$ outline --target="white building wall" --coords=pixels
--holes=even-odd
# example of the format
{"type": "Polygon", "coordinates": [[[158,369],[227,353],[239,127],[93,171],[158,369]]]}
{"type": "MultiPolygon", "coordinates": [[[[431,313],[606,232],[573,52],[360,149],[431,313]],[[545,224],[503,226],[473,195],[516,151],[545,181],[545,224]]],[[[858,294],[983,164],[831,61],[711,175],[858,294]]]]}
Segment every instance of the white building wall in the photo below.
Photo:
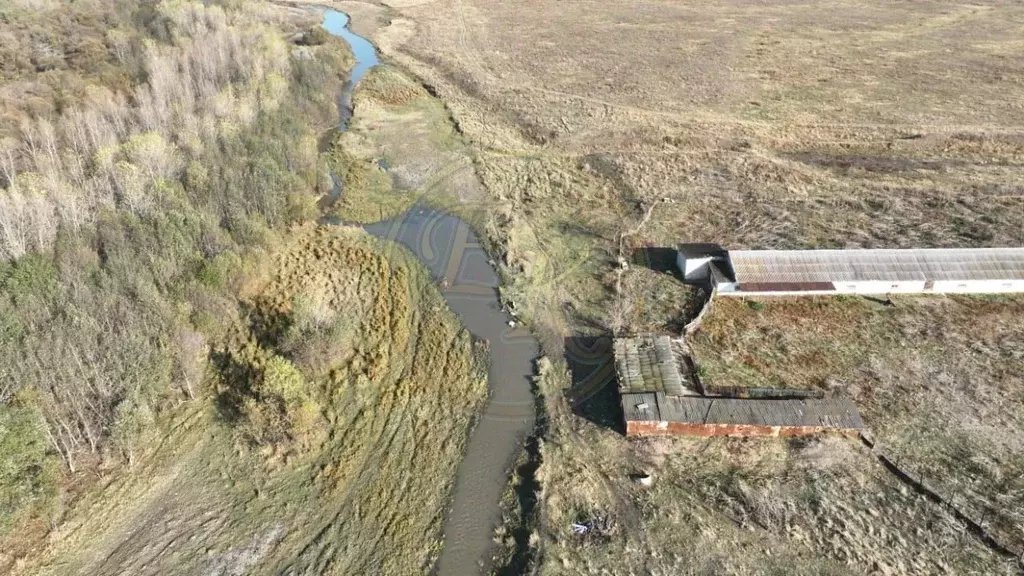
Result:
{"type": "Polygon", "coordinates": [[[717,293],[722,296],[800,296],[846,294],[875,295],[898,294],[980,294],[1011,293],[1024,293],[1024,280],[974,280],[970,281],[936,281],[930,289],[925,281],[903,282],[884,282],[880,281],[862,282],[835,282],[835,290],[746,291],[739,291],[737,283],[720,283],[717,287],[717,293]]]}
{"type": "Polygon", "coordinates": [[[932,292],[953,294],[958,293],[964,294],[977,293],[1015,293],[1024,292],[1024,280],[1020,279],[1014,280],[981,280],[959,281],[935,281],[932,292]]]}
{"type": "Polygon", "coordinates": [[[886,281],[873,281],[839,282],[835,283],[835,293],[846,294],[886,294],[919,293],[925,292],[926,284],[923,280],[921,281],[900,281],[896,282],[886,281]]]}
{"type": "Polygon", "coordinates": [[[709,256],[693,257],[688,258],[681,252],[677,254],[677,265],[680,271],[682,271],[684,279],[689,282],[698,282],[707,280],[710,275],[710,264],[713,258],[709,256]]]}

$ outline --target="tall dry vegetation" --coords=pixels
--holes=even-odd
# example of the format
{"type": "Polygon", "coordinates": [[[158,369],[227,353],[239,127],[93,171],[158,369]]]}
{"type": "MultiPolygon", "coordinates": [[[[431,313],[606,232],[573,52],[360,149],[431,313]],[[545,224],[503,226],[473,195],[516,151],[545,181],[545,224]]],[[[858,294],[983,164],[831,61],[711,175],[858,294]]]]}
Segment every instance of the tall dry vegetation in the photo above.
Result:
{"type": "MultiPolygon", "coordinates": [[[[196,397],[202,383],[209,341],[237,314],[236,294],[277,226],[313,215],[318,169],[314,121],[334,115],[333,100],[349,58],[342,42],[331,42],[295,56],[287,40],[290,25],[269,7],[239,3],[208,4],[178,0],[155,3],[94,1],[71,5],[22,2],[1,7],[0,53],[13,56],[0,67],[5,83],[0,86],[0,416],[20,424],[0,427],[0,445],[9,445],[16,430],[33,429],[50,445],[49,453],[28,445],[23,476],[50,469],[48,461],[58,457],[67,471],[118,456],[133,461],[163,408],[196,397]],[[19,44],[32,43],[45,58],[13,58],[19,44]]],[[[14,518],[40,497],[0,510],[1,521],[14,518]]],[[[0,496],[17,492],[0,474],[0,496]]]]}
{"type": "MultiPolygon", "coordinates": [[[[106,32],[106,38],[118,62],[139,61],[146,79],[129,93],[115,92],[101,86],[86,86],[84,98],[55,118],[22,119],[18,137],[5,139],[0,156],[0,167],[5,189],[0,198],[0,254],[12,259],[53,246],[59,226],[74,230],[93,222],[102,208],[111,207],[142,215],[153,209],[166,184],[179,177],[187,159],[201,157],[206,146],[251,124],[258,115],[273,113],[288,90],[289,50],[279,32],[259,23],[258,14],[248,9],[228,13],[219,7],[186,2],[165,2],[156,7],[169,37],[167,45],[151,38],[136,38],[117,27],[106,32]]],[[[258,189],[247,211],[261,214],[269,220],[276,217],[264,190],[258,189]]]]}

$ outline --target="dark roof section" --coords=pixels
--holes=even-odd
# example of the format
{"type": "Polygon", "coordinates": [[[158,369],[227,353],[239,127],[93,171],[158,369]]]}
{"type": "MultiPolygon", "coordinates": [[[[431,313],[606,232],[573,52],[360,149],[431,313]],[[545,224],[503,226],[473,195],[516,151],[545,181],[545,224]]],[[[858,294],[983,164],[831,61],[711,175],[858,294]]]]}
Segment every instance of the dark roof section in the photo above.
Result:
{"type": "Polygon", "coordinates": [[[736,282],[735,275],[729,260],[724,260],[722,261],[712,261],[710,264],[710,274],[713,281],[716,285],[720,283],[729,282],[736,282]]]}
{"type": "Polygon", "coordinates": [[[818,399],[753,399],[715,398],[699,396],[671,396],[661,393],[622,394],[622,405],[626,421],[676,422],[705,425],[731,425],[832,428],[849,430],[863,429],[863,423],[854,403],[846,397],[829,397],[818,399]]]}
{"type": "Polygon", "coordinates": [[[679,243],[677,249],[683,256],[688,258],[695,257],[704,257],[725,258],[728,254],[728,250],[723,247],[719,244],[713,243],[679,243]]]}

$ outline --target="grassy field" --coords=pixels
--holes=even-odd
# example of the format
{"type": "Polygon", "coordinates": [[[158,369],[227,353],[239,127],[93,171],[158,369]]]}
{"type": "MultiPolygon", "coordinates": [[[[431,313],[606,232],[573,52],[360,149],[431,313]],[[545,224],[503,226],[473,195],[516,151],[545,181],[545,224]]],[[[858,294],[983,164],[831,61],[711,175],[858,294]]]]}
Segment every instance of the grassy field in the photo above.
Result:
{"type": "MultiPolygon", "coordinates": [[[[487,189],[488,232],[503,257],[511,295],[529,304],[538,330],[553,350],[566,334],[587,325],[622,325],[611,286],[619,235],[637,225],[649,206],[656,206],[641,235],[630,236],[628,248],[673,246],[678,240],[712,241],[733,247],[871,247],[1012,245],[1024,242],[1024,200],[1016,183],[1022,159],[1024,113],[1017,105],[1020,44],[1010,22],[1022,9],[1012,2],[978,6],[931,2],[876,6],[861,2],[685,5],[539,2],[526,7],[486,1],[437,5],[394,1],[391,23],[372,34],[384,54],[424,80],[440,96],[474,149],[476,170],[487,189]]],[[[638,317],[624,323],[650,324],[638,317]]]]}
{"type": "Polygon", "coordinates": [[[303,421],[290,428],[286,439],[269,442],[262,436],[269,418],[237,413],[237,397],[253,394],[257,382],[262,382],[257,410],[265,412],[278,406],[268,395],[270,373],[238,383],[220,364],[209,396],[183,407],[161,424],[162,440],[127,474],[114,475],[76,504],[42,549],[18,562],[15,574],[282,573],[350,574],[354,573],[407,574],[427,571],[440,548],[441,520],[469,428],[486,395],[486,352],[472,343],[422,269],[411,256],[383,256],[377,241],[358,230],[307,227],[291,234],[270,265],[265,280],[251,279],[250,321],[236,326],[237,337],[219,353],[245,359],[244,346],[254,347],[295,367],[305,401],[303,421]],[[248,420],[240,426],[231,420],[242,415],[248,420]]]}
{"type": "MultiPolygon", "coordinates": [[[[1019,106],[1024,48],[1017,23],[1024,12],[1018,3],[914,2],[713,2],[709,4],[538,2],[525,5],[479,0],[440,3],[394,0],[389,24],[371,32],[385,55],[425,82],[443,101],[472,150],[475,168],[486,190],[487,231],[508,284],[502,290],[519,304],[554,362],[543,388],[550,425],[542,450],[540,509],[529,540],[544,573],[832,573],[836,574],[1015,573],[1018,568],[978,543],[947,513],[910,492],[856,442],[828,438],[801,443],[778,441],[627,441],[606,425],[615,420],[614,396],[606,386],[582,407],[565,402],[573,377],[560,359],[574,338],[606,332],[676,328],[693,304],[690,293],[633,253],[674,246],[677,241],[710,241],[737,248],[998,246],[1024,244],[1024,193],[1019,185],[1024,157],[1024,110],[1019,106]],[[610,526],[584,538],[571,534],[570,522],[608,517],[610,526]],[[656,485],[648,491],[630,482],[630,473],[653,470],[656,485]]],[[[702,362],[716,383],[806,386],[852,395],[883,446],[1017,550],[1022,545],[1014,498],[1019,498],[1015,410],[1020,400],[1019,301],[1012,299],[901,300],[893,310],[860,300],[753,305],[730,301],[717,310],[697,345],[702,362]]]]}
{"type": "Polygon", "coordinates": [[[544,232],[556,225],[542,221],[586,207],[577,222],[583,231],[608,238],[644,202],[675,200],[670,210],[660,210],[646,230],[650,242],[669,242],[680,238],[750,247],[999,245],[1024,242],[1020,189],[1013,178],[1020,166],[1024,113],[1018,105],[1021,45],[1012,22],[1022,8],[1010,2],[978,6],[941,2],[904,2],[882,7],[858,2],[687,5],[541,2],[525,7],[484,1],[453,3],[450,7],[412,6],[401,11],[416,23],[416,32],[397,52],[399,58],[435,85],[480,150],[481,174],[496,197],[544,232]]]}
{"type": "Polygon", "coordinates": [[[875,438],[893,451],[899,461],[957,500],[1013,550],[1024,550],[1024,484],[1021,480],[1021,457],[1024,445],[1017,440],[1024,429],[1021,413],[1024,402],[1024,325],[1019,321],[1024,309],[1022,297],[901,298],[891,307],[860,299],[765,300],[757,310],[737,300],[719,299],[696,339],[697,358],[713,381],[742,382],[751,377],[820,389],[854,398],[875,438]]]}
{"type": "MultiPolygon", "coordinates": [[[[555,369],[542,383],[551,417],[541,465],[541,522],[535,525],[534,540],[541,573],[564,574],[623,572],[662,574],[1018,574],[1020,564],[986,547],[944,509],[925,499],[879,464],[874,455],[857,440],[827,436],[807,440],[627,439],[596,415],[615,415],[617,399],[611,385],[571,410],[561,397],[566,381],[555,369]],[[585,535],[574,534],[570,524],[592,522],[600,528],[585,535]],[[637,474],[651,474],[655,485],[646,488],[630,479],[637,474]]],[[[1021,471],[1022,400],[1021,298],[898,298],[893,308],[860,298],[767,299],[754,306],[740,299],[719,298],[692,343],[709,380],[721,384],[776,382],[842,394],[854,398],[875,440],[904,471],[925,482],[965,514],[981,524],[1001,545],[1017,553],[1024,547],[1021,471]]]]}

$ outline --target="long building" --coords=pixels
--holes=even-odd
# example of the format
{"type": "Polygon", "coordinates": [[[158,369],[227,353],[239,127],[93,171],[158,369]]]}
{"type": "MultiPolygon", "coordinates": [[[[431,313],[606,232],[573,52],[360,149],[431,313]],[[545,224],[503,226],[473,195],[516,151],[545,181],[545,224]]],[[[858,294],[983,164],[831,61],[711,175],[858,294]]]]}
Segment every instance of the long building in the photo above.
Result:
{"type": "Polygon", "coordinates": [[[647,335],[628,338],[617,338],[612,344],[626,436],[685,435],[694,436],[798,436],[827,432],[855,435],[864,427],[855,405],[849,399],[841,397],[811,397],[749,398],[725,397],[703,388],[684,342],[665,335],[647,335]]]}
{"type": "Polygon", "coordinates": [[[793,250],[727,250],[715,244],[680,244],[676,262],[686,281],[711,284],[720,296],[751,296],[833,294],[899,294],[922,293],[951,294],[1024,292],[1024,248],[793,250]]]}

